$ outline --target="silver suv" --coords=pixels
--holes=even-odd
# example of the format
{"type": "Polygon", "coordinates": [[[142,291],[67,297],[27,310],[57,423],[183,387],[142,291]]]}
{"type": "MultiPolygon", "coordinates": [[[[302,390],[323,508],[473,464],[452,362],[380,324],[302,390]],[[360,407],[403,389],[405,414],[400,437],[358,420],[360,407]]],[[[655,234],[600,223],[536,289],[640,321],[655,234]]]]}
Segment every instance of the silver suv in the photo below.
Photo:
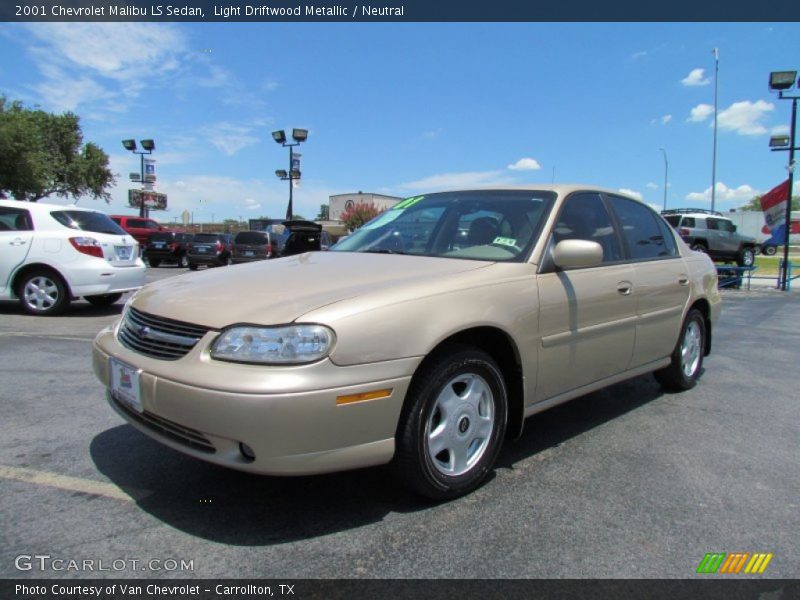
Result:
{"type": "Polygon", "coordinates": [[[718,212],[707,210],[690,208],[692,209],[675,209],[662,211],[663,216],[693,250],[707,253],[714,261],[729,262],[736,262],[738,266],[750,267],[754,264],[757,245],[756,239],[738,233],[736,225],[729,219],[718,212]]]}

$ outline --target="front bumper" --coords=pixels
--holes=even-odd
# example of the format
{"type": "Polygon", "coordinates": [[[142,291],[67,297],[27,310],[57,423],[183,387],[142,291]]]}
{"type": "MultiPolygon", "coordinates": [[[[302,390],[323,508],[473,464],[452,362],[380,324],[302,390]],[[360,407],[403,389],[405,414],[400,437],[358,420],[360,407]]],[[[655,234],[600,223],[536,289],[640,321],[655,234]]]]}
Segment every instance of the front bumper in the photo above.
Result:
{"type": "Polygon", "coordinates": [[[421,357],[350,367],[338,367],[327,359],[310,365],[287,367],[248,365],[212,360],[208,354],[209,338],[204,337],[191,352],[177,361],[163,361],[140,355],[120,345],[110,327],[99,333],[93,346],[93,363],[95,374],[106,387],[110,385],[109,356],[141,369],[140,384],[143,413],[138,413],[107,394],[108,400],[114,409],[133,426],[162,443],[184,453],[219,465],[260,474],[301,475],[347,470],[390,462],[394,453],[396,428],[411,376],[421,357]],[[337,404],[338,397],[380,390],[391,389],[390,396],[374,400],[337,404]],[[242,443],[252,450],[253,458],[243,454],[242,443]],[[191,380],[180,381],[181,375],[191,380]]]}

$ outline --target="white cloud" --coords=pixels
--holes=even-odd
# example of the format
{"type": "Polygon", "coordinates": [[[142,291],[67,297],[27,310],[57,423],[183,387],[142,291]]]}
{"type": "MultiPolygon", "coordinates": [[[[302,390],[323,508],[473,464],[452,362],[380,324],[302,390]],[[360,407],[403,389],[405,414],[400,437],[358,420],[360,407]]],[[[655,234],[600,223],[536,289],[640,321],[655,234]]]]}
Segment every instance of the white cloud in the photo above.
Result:
{"type": "MultiPolygon", "coordinates": [[[[767,133],[768,131],[761,121],[765,118],[768,113],[774,110],[774,104],[762,100],[754,101],[742,101],[734,103],[718,113],[718,126],[720,130],[734,132],[740,135],[762,135],[767,133]]],[[[714,106],[706,104],[700,104],[692,109],[688,122],[702,122],[714,114],[714,106]]]]}
{"type": "Polygon", "coordinates": [[[639,200],[643,200],[643,195],[639,192],[634,191],[626,188],[620,188],[619,191],[624,194],[631,196],[638,199],[639,200]]]}
{"type": "Polygon", "coordinates": [[[643,58],[647,56],[649,52],[645,51],[641,51],[634,53],[630,58],[635,61],[643,58]]]}
{"type": "Polygon", "coordinates": [[[647,183],[645,187],[646,187],[649,189],[657,189],[659,188],[658,184],[652,182],[648,182],[650,183],[647,183]]]}
{"type": "Polygon", "coordinates": [[[705,120],[714,113],[714,106],[707,104],[700,104],[695,107],[691,109],[690,116],[687,120],[691,122],[701,122],[705,120]]]}
{"type": "Polygon", "coordinates": [[[251,198],[246,198],[244,201],[244,208],[248,210],[256,210],[261,208],[261,203],[251,198]]]}
{"type": "Polygon", "coordinates": [[[770,133],[772,135],[790,135],[790,127],[787,125],[779,125],[771,128],[770,133]]]}
{"type": "Polygon", "coordinates": [[[206,127],[203,131],[209,142],[226,154],[230,156],[235,154],[244,148],[255,144],[259,142],[259,138],[254,135],[252,128],[246,126],[238,125],[226,122],[222,122],[206,127]]]}
{"type": "Polygon", "coordinates": [[[504,171],[485,171],[479,172],[447,173],[434,175],[414,181],[401,184],[398,187],[403,189],[428,191],[442,189],[455,188],[481,187],[486,186],[510,184],[512,181],[504,171]]]}
{"type": "Polygon", "coordinates": [[[507,166],[508,169],[518,171],[532,171],[541,169],[540,165],[534,158],[520,158],[517,162],[507,166]]]}
{"type": "Polygon", "coordinates": [[[425,139],[434,139],[439,137],[444,131],[442,127],[436,129],[423,132],[422,137],[425,139]]]}
{"type": "Polygon", "coordinates": [[[695,68],[683,79],[681,81],[682,85],[689,87],[702,86],[708,85],[711,81],[707,78],[704,78],[704,69],[700,68],[695,68]]]}
{"type": "Polygon", "coordinates": [[[672,115],[671,114],[667,114],[661,117],[661,123],[665,125],[669,123],[672,119],[672,115]]]}
{"type": "MultiPolygon", "coordinates": [[[[736,188],[730,188],[722,182],[717,182],[715,188],[716,189],[715,200],[720,201],[749,201],[754,196],[760,192],[748,185],[741,185],[736,188]]],[[[711,187],[709,186],[704,192],[694,192],[687,194],[686,200],[697,202],[710,202],[711,198],[711,187]]]]}
{"type": "Polygon", "coordinates": [[[767,129],[760,121],[764,118],[766,114],[774,110],[774,105],[768,102],[761,100],[754,102],[747,101],[737,102],[719,113],[718,120],[719,129],[733,131],[740,135],[761,135],[767,133],[767,129]]]}

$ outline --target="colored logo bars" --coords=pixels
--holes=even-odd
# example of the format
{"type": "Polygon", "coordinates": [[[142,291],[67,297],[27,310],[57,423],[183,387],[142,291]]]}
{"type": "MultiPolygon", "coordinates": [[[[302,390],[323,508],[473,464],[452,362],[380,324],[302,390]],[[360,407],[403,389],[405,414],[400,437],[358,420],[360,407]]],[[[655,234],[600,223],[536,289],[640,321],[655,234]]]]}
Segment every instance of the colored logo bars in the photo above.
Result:
{"type": "Polygon", "coordinates": [[[702,560],[697,569],[697,574],[737,574],[741,573],[750,574],[763,574],[769,563],[773,557],[772,553],[746,553],[707,553],[702,560]]]}

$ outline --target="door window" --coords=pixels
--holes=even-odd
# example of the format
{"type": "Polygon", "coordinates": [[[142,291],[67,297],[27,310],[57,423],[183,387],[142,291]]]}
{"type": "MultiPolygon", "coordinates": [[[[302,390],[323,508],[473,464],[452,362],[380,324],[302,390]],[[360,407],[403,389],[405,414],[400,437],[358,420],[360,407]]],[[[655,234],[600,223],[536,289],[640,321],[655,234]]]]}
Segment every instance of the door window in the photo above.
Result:
{"type": "Polygon", "coordinates": [[[674,241],[670,244],[665,236],[665,232],[659,224],[661,220],[650,208],[639,202],[621,197],[611,196],[610,199],[613,209],[622,228],[623,235],[633,260],[649,260],[658,258],[674,256],[677,252],[674,241]]]}
{"type": "Polygon", "coordinates": [[[617,262],[623,258],[618,237],[610,217],[599,194],[593,193],[580,193],[571,195],[566,201],[554,228],[552,241],[553,245],[564,240],[579,239],[597,242],[603,248],[603,263],[617,262]]]}
{"type": "Polygon", "coordinates": [[[26,210],[4,207],[0,207],[0,231],[31,231],[33,228],[29,212],[26,210]]]}

